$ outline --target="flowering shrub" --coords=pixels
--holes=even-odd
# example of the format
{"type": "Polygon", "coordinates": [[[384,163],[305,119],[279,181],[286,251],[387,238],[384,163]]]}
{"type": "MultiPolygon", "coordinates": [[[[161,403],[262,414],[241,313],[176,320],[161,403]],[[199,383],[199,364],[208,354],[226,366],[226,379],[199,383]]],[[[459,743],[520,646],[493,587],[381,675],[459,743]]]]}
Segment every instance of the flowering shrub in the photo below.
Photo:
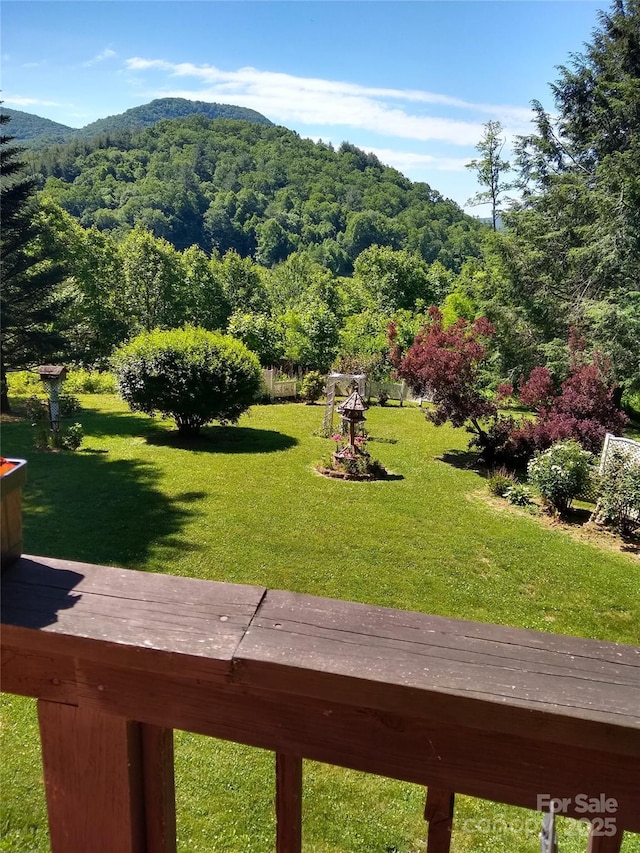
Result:
{"type": "Polygon", "coordinates": [[[560,514],[566,512],[574,498],[588,485],[592,468],[592,454],[584,450],[576,440],[559,441],[545,451],[536,453],[529,463],[528,470],[529,481],[537,487],[546,505],[560,514]]]}
{"type": "Polygon", "coordinates": [[[62,447],[66,449],[75,451],[80,447],[84,438],[84,429],[80,423],[77,423],[70,425],[62,431],[61,439],[60,439],[62,447]]]}
{"type": "Polygon", "coordinates": [[[378,460],[372,459],[367,449],[368,435],[359,435],[354,438],[354,445],[344,444],[341,434],[334,434],[331,439],[336,442],[336,450],[332,455],[320,468],[322,472],[331,475],[357,479],[378,479],[384,477],[387,473],[385,468],[378,460]]]}
{"type": "MultiPolygon", "coordinates": [[[[24,412],[31,424],[35,448],[42,450],[63,448],[70,450],[77,450],[82,443],[84,436],[84,430],[79,422],[54,431],[51,427],[48,404],[46,400],[34,395],[25,400],[24,412]]],[[[64,398],[67,402],[63,405],[63,395],[60,399],[60,409],[61,417],[76,414],[80,407],[76,397],[67,394],[64,398]]]]}
{"type": "Polygon", "coordinates": [[[594,519],[600,523],[607,524],[623,533],[631,533],[636,527],[640,526],[640,463],[619,450],[615,450],[608,460],[600,481],[598,492],[598,500],[594,519]]]}

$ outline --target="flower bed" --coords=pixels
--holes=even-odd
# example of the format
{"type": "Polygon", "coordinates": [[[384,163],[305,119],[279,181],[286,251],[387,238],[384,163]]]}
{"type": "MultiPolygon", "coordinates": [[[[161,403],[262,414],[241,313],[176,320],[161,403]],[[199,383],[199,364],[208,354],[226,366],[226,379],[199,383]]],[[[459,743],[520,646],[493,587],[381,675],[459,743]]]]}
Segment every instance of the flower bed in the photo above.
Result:
{"type": "Polygon", "coordinates": [[[329,459],[317,466],[319,473],[332,478],[356,481],[367,481],[383,479],[387,477],[388,473],[382,464],[377,460],[372,458],[367,450],[367,435],[356,435],[353,445],[349,444],[344,445],[342,435],[331,436],[336,443],[336,449],[329,459]]]}

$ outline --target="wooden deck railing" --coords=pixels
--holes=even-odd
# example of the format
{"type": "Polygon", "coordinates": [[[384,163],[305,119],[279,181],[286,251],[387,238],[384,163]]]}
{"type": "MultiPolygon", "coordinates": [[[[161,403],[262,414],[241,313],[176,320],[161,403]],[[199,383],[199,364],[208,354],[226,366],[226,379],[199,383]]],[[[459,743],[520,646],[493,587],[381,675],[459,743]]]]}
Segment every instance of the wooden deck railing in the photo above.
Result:
{"type": "Polygon", "coordinates": [[[619,851],[624,830],[640,832],[640,648],[450,619],[254,587],[152,574],[25,556],[2,574],[3,690],[37,698],[52,853],[169,853],[175,849],[172,730],[177,728],[269,749],[276,753],[277,851],[291,853],[301,850],[301,794],[303,757],[427,785],[428,851],[434,853],[449,850],[455,793],[536,809],[543,794],[563,801],[563,814],[593,820],[614,818],[615,834],[590,832],[589,851],[619,851]],[[584,803],[608,799],[607,814],[585,812],[584,803]]]}

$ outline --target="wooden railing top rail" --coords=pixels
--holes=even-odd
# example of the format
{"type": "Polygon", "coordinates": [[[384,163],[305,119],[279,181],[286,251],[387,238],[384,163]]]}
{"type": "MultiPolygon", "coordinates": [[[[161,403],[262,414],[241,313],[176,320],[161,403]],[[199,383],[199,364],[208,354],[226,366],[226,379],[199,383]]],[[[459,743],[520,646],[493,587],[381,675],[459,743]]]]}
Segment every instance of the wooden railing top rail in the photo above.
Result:
{"type": "Polygon", "coordinates": [[[389,609],[255,587],[144,573],[35,557],[24,557],[2,575],[3,690],[164,727],[185,729],[488,799],[536,809],[538,793],[569,800],[567,815],[577,794],[615,797],[619,827],[640,832],[640,648],[389,609]]]}

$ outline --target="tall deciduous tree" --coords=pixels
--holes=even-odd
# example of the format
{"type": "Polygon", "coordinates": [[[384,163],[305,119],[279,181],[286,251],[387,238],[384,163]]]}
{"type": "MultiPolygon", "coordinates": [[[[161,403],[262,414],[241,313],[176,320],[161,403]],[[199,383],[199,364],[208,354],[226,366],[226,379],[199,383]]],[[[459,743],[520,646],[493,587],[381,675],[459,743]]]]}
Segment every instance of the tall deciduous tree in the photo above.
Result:
{"type": "Polygon", "coordinates": [[[124,266],[126,295],[133,329],[150,331],[155,328],[172,328],[184,323],[186,311],[186,297],[184,285],[184,276],[180,256],[166,240],[155,237],[143,227],[137,227],[128,234],[121,247],[124,266]]]}
{"type": "Polygon", "coordinates": [[[233,312],[238,311],[246,313],[269,313],[269,298],[260,274],[260,268],[248,258],[242,258],[236,251],[232,250],[226,253],[222,261],[212,260],[212,267],[215,273],[220,277],[225,297],[233,312]]]}
{"type": "Polygon", "coordinates": [[[364,250],[357,258],[354,265],[354,276],[371,302],[372,307],[389,316],[398,309],[414,309],[418,301],[428,305],[437,299],[436,289],[429,278],[427,266],[419,256],[410,254],[407,250],[395,251],[391,248],[374,245],[364,250]]]}
{"type": "Polygon", "coordinates": [[[210,330],[224,330],[231,312],[229,304],[224,294],[220,276],[215,274],[214,267],[204,252],[194,245],[183,251],[181,259],[184,278],[184,285],[186,305],[186,321],[194,325],[210,330]]]}
{"type": "Polygon", "coordinates": [[[504,192],[512,188],[513,184],[504,179],[510,168],[510,162],[501,158],[506,139],[503,135],[503,127],[499,121],[489,121],[484,126],[484,134],[475,149],[482,155],[467,164],[467,168],[474,170],[477,174],[478,183],[486,189],[476,194],[466,203],[473,206],[490,204],[493,230],[497,230],[497,220],[500,209],[500,201],[504,192]]]}
{"type": "MultiPolygon", "coordinates": [[[[0,354],[1,411],[9,411],[6,376],[8,370],[24,368],[53,355],[63,343],[63,337],[55,322],[63,303],[57,288],[65,278],[66,270],[60,259],[52,256],[43,238],[43,227],[35,197],[34,181],[24,177],[21,149],[13,145],[11,136],[2,133],[0,137],[0,202],[2,213],[1,249],[2,267],[0,354]]],[[[9,119],[7,115],[0,115],[0,125],[5,125],[9,119]]]]}
{"type": "Polygon", "coordinates": [[[125,291],[123,261],[117,245],[109,235],[99,231],[94,227],[85,229],[51,199],[43,198],[40,203],[41,215],[46,227],[44,233],[50,254],[61,253],[66,259],[69,276],[62,289],[69,302],[60,318],[66,331],[67,344],[65,349],[68,359],[87,365],[104,364],[114,347],[127,338],[132,318],[125,291]]]}

